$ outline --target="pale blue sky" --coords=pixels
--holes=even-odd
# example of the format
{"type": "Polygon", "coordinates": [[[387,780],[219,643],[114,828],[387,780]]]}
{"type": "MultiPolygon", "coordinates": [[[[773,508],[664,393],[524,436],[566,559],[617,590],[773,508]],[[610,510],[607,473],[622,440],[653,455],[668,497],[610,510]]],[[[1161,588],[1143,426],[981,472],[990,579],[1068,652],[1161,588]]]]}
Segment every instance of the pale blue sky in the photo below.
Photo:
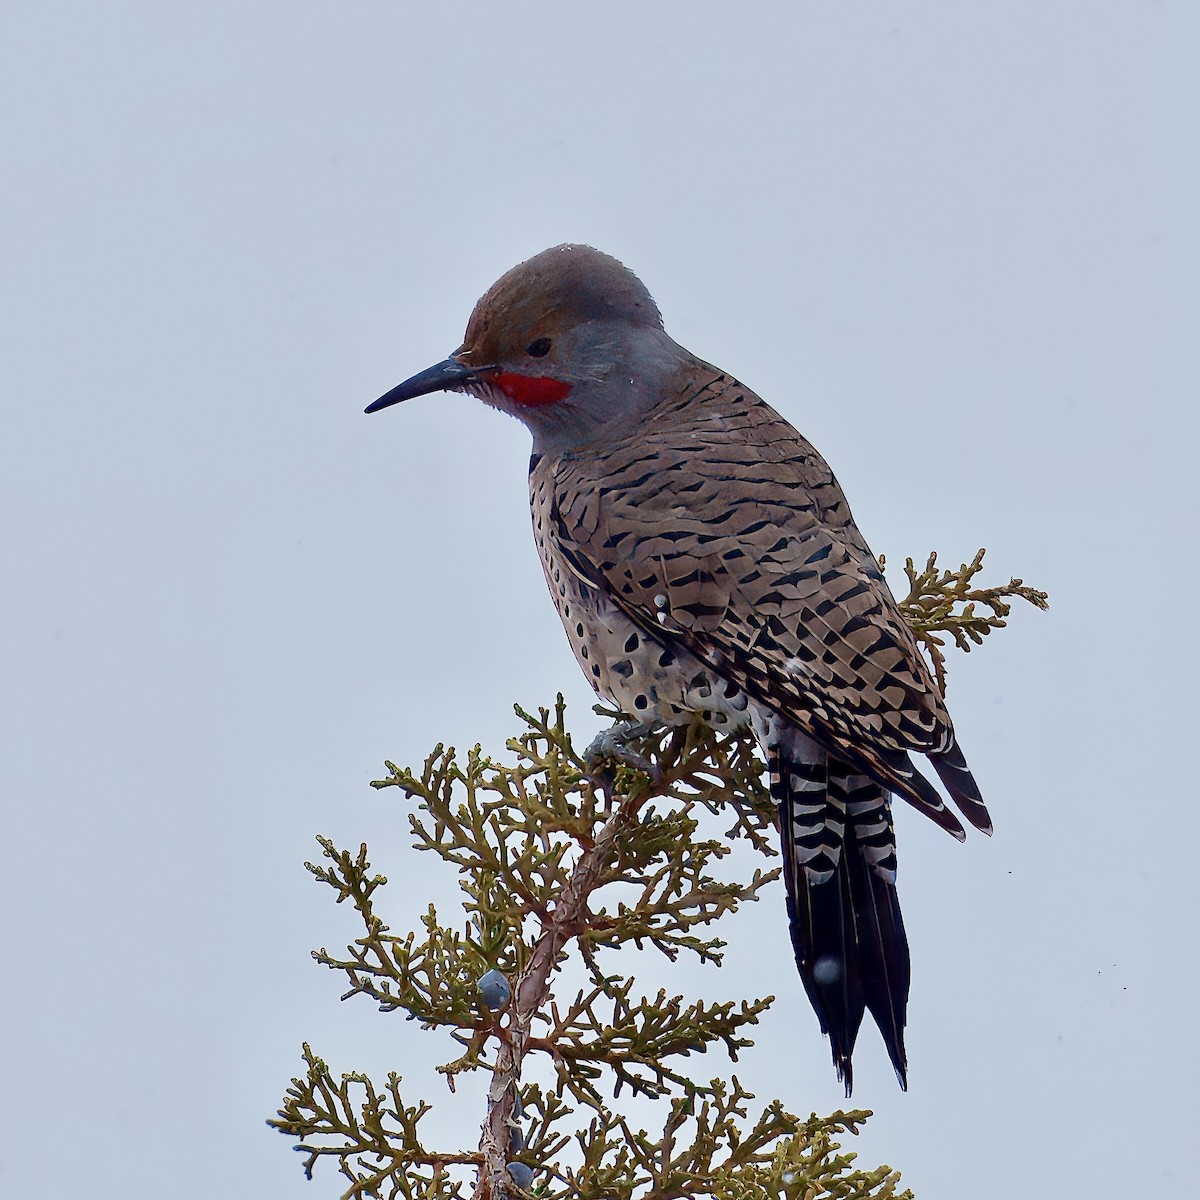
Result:
{"type": "MultiPolygon", "coordinates": [[[[922,1200],[1193,1195],[1197,1054],[1195,935],[1195,518],[1198,15],[1187,3],[606,4],[7,3],[0,10],[0,346],[4,386],[0,494],[5,554],[0,706],[7,847],[0,1192],[14,1196],[318,1197],[339,1193],[332,1172],[307,1186],[284,1139],[264,1129],[307,1039],[338,1068],[396,1069],[436,1102],[445,1142],[471,1144],[481,1111],[430,1076],[449,1044],[354,1003],[307,956],[356,932],[301,869],[318,832],[371,848],[394,881],[394,926],[413,923],[428,896],[453,904],[453,881],[407,850],[402,804],[366,788],[385,758],[416,763],[436,740],[502,746],[515,700],[533,706],[564,690],[585,735],[596,719],[543,585],[526,523],[524,429],[465,397],[431,396],[369,419],[364,404],[457,346],[473,301],[507,267],[560,240],[590,241],[642,275],[680,342],[747,381],[807,434],[834,464],[868,540],[894,561],[935,547],[955,562],[986,544],[993,577],[1016,573],[1053,593],[1050,615],[1021,611],[994,643],[952,665],[951,709],[998,831],[960,847],[914,813],[900,813],[901,890],[914,953],[909,1095],[900,1095],[873,1029],[860,1040],[855,1102],[878,1113],[855,1149],[899,1168],[922,1200]]],[[[791,964],[779,896],[744,913],[725,972],[680,980],[713,996],[776,992],[781,999],[738,1074],[803,1113],[844,1103],[791,964]]]]}

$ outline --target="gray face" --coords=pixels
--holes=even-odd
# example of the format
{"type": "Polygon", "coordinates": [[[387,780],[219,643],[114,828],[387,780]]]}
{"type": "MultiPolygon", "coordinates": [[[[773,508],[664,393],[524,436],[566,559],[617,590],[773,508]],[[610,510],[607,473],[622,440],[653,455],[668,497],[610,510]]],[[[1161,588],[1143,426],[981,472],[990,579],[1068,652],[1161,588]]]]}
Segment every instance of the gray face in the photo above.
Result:
{"type": "Polygon", "coordinates": [[[546,250],[504,274],[475,305],[463,343],[447,361],[406,381],[371,406],[368,412],[434,390],[462,390],[521,420],[532,431],[536,452],[560,451],[618,434],[677,386],[675,376],[695,360],[665,334],[658,309],[642,282],[615,259],[586,246],[565,245],[546,250]]]}
{"type": "Polygon", "coordinates": [[[497,375],[482,374],[468,381],[463,389],[522,421],[532,432],[537,453],[566,449],[600,439],[617,437],[677,386],[675,379],[692,358],[660,329],[635,328],[618,319],[572,326],[554,337],[552,357],[540,375],[531,377],[503,370],[497,375]],[[535,395],[542,379],[558,381],[568,391],[559,398],[545,402],[524,399],[531,392],[535,395]],[[521,382],[530,378],[540,381],[532,385],[521,382]]]}

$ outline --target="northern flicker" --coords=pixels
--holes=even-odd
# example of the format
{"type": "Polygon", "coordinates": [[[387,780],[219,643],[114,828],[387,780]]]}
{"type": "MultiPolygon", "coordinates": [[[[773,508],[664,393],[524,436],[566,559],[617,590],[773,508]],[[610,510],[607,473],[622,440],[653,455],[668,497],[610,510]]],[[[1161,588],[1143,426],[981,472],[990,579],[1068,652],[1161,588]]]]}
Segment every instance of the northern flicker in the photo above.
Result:
{"type": "Polygon", "coordinates": [[[534,437],[529,479],[534,532],[547,583],[577,659],[596,691],[625,712],[650,722],[681,723],[699,715],[714,727],[751,726],[764,751],[778,812],[792,945],[800,975],[849,1096],[854,1045],[865,1010],[872,1012],[902,1087],[906,1087],[905,1023],[910,974],[909,951],[896,891],[896,858],[890,795],[901,796],[961,841],[964,826],[909,757],[924,754],[958,808],[976,828],[990,833],[988,814],[924,660],[825,460],[790,424],[737,379],[696,357],[668,337],[650,292],[622,263],[587,246],[567,244],[547,250],[503,274],[473,309],[463,344],[449,358],[392,389],[365,410],[369,413],[439,389],[467,392],[524,422],[534,437]]]}

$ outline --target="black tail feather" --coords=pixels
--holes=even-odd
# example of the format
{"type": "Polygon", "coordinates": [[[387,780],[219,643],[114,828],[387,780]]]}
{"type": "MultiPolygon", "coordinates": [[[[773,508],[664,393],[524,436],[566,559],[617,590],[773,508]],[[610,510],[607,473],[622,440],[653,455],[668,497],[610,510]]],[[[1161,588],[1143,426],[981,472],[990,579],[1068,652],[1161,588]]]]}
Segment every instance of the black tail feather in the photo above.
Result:
{"type": "Polygon", "coordinates": [[[992,822],[977,785],[959,746],[954,742],[944,751],[930,754],[929,759],[947,790],[960,810],[975,827],[986,834],[992,834],[992,822]]]}
{"type": "MultiPolygon", "coordinates": [[[[847,823],[847,836],[843,854],[844,880],[848,904],[855,917],[854,948],[857,952],[858,974],[867,1007],[880,1030],[901,1088],[907,1089],[907,1068],[904,1035],[910,979],[910,955],[894,878],[894,841],[890,858],[892,870],[886,873],[872,865],[863,836],[863,822],[851,818],[847,823]]],[[[891,827],[887,793],[863,776],[848,780],[861,803],[872,801],[876,812],[886,812],[889,831],[891,827]]],[[[831,771],[831,789],[838,785],[838,775],[831,771]]]]}
{"type": "Polygon", "coordinates": [[[895,862],[890,810],[885,789],[836,760],[831,760],[809,739],[786,730],[769,753],[772,791],[778,806],[791,934],[797,967],[823,1032],[829,1035],[834,1066],[849,1096],[853,1085],[852,1054],[865,1011],[869,1010],[880,1029],[902,1089],[907,1086],[904,1032],[910,972],[908,947],[894,883],[895,862]],[[822,797],[813,790],[813,782],[823,776],[828,783],[822,797]],[[793,785],[802,780],[808,783],[798,792],[793,785]],[[823,799],[824,817],[815,807],[823,799]]]}

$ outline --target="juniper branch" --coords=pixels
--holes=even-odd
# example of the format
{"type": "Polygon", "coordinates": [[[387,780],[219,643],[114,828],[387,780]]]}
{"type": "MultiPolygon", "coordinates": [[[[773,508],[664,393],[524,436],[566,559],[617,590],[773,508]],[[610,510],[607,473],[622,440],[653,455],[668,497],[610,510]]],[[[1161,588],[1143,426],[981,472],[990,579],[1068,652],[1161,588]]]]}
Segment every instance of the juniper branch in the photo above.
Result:
{"type": "Polygon", "coordinates": [[[267,1124],[301,1140],[296,1148],[306,1155],[304,1171],[311,1180],[315,1163],[326,1156],[337,1159],[340,1172],[352,1185],[342,1194],[342,1200],[363,1196],[427,1200],[461,1197],[461,1185],[447,1177],[446,1168],[455,1165],[479,1166],[479,1153],[426,1151],[417,1128],[431,1107],[423,1102],[407,1106],[399,1093],[400,1076],[391,1072],[384,1092],[378,1092],[368,1076],[350,1072],[335,1081],[326,1063],[305,1042],[303,1052],[307,1072],[303,1078],[293,1078],[278,1117],[267,1124]]]}
{"type": "MultiPolygon", "coordinates": [[[[982,570],[986,551],[981,547],[971,561],[954,570],[939,569],[936,552],[931,552],[924,567],[918,571],[912,558],[906,559],[904,570],[909,583],[909,594],[897,600],[900,612],[929,656],[938,690],[944,694],[946,689],[945,639],[938,634],[948,634],[959,649],[967,652],[993,630],[1005,627],[1013,606],[1010,600],[1021,599],[1041,610],[1049,608],[1047,593],[1027,586],[1021,578],[1012,577],[1007,584],[988,587],[973,587],[972,583],[982,570]],[[980,604],[989,611],[979,612],[980,604]]],[[[886,565],[886,559],[880,555],[879,564],[882,571],[886,565]]]]}
{"type": "MultiPolygon", "coordinates": [[[[381,1089],[360,1073],[335,1077],[306,1044],[306,1075],[293,1080],[274,1126],[300,1139],[307,1175],[322,1158],[332,1158],[350,1186],[343,1195],[432,1200],[470,1195],[491,1200],[527,1195],[536,1167],[544,1200],[672,1200],[677,1197],[900,1197],[891,1168],[860,1172],[834,1139],[870,1116],[863,1110],[801,1120],[773,1101],[751,1119],[750,1094],[735,1079],[697,1083],[678,1064],[715,1046],[735,1060],[771,999],[701,1004],[667,993],[638,998],[631,978],[609,972],[605,961],[616,950],[652,947],[673,960],[684,950],[719,965],[724,945],[707,927],[757,896],[778,870],[755,870],[747,883],[718,877],[731,838],[744,838],[757,852],[774,856],[773,811],[752,741],[745,733],[719,734],[699,726],[647,732],[624,754],[603,765],[585,763],[570,742],[561,697],[553,712],[517,710],[525,731],[507,743],[510,763],[438,745],[417,773],[388,763],[388,776],[373,786],[400,789],[415,805],[409,816],[415,847],[457,867],[467,920],[461,931],[446,927],[430,905],[418,931],[394,936],[375,908],[386,877],[373,873],[365,845],[352,854],[321,837],[322,862],[307,869],[355,910],[362,932],[342,955],[314,951],[316,960],[350,980],[343,998],[366,996],[386,1012],[402,1010],[426,1028],[445,1028],[464,1053],[439,1068],[451,1086],[463,1071],[488,1072],[488,1109],[476,1151],[440,1152],[424,1145],[420,1125],[429,1105],[404,1103],[395,1072],[381,1089]],[[616,1097],[624,1089],[659,1098],[667,1109],[661,1133],[635,1129],[604,1100],[605,1079],[616,1097]],[[554,976],[575,947],[590,979],[571,1000],[555,999],[554,976]],[[552,1092],[524,1079],[529,1058],[548,1060],[556,1083],[552,1092]],[[707,813],[735,818],[725,840],[701,832],[707,813]],[[585,1129],[570,1131],[580,1108],[591,1115],[585,1129]],[[559,1161],[574,1145],[577,1163],[559,1161]]],[[[933,659],[938,686],[945,687],[943,633],[965,650],[1004,624],[1016,597],[1045,608],[1045,596],[1015,579],[999,589],[974,587],[983,551],[957,571],[941,571],[932,555],[922,572],[907,564],[910,591],[901,608],[933,659]]]]}

